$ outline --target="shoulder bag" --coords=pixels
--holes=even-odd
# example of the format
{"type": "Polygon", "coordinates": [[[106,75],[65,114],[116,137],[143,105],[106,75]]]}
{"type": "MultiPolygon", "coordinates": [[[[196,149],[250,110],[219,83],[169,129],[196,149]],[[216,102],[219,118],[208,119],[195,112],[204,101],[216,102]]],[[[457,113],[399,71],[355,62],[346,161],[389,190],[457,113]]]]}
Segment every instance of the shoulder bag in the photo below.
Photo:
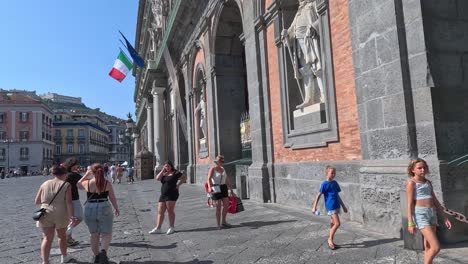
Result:
{"type": "MultiPolygon", "coordinates": [[[[44,216],[46,212],[46,208],[41,208],[36,210],[35,210],[32,217],[34,219],[32,220],[38,221],[44,216]]],[[[51,202],[48,203],[48,207],[52,203],[65,184],[67,182],[64,182],[60,187],[59,189],[52,199],[51,202]]]]}

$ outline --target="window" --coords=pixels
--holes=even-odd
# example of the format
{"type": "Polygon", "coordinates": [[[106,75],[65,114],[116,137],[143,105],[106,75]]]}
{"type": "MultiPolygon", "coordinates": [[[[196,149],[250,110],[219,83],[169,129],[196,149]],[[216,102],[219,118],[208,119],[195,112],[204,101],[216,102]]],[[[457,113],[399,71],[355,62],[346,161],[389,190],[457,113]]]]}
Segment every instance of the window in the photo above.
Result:
{"type": "Polygon", "coordinates": [[[28,116],[29,116],[27,112],[20,112],[20,118],[21,122],[27,122],[28,120],[28,116]]]}
{"type": "Polygon", "coordinates": [[[29,149],[26,147],[21,147],[20,150],[20,160],[28,160],[29,156],[29,149]]]}
{"type": "Polygon", "coordinates": [[[55,130],[55,136],[60,137],[61,135],[61,130],[57,130],[59,129],[55,130]]]}
{"type": "Polygon", "coordinates": [[[67,153],[73,153],[73,144],[67,144],[67,153]]]}
{"type": "Polygon", "coordinates": [[[20,140],[28,140],[29,138],[29,131],[20,131],[20,140]]]}
{"type": "Polygon", "coordinates": [[[6,122],[6,113],[0,113],[0,123],[2,123],[6,122]]]}
{"type": "Polygon", "coordinates": [[[83,129],[79,129],[78,132],[78,136],[80,137],[84,137],[85,135],[85,130],[83,129]]]}
{"type": "Polygon", "coordinates": [[[55,147],[56,155],[61,155],[61,150],[62,148],[61,147],[63,146],[59,145],[56,145],[55,147]]]}
{"type": "Polygon", "coordinates": [[[83,144],[79,144],[79,153],[82,154],[85,152],[85,145],[83,144]]]}
{"type": "Polygon", "coordinates": [[[0,131],[0,140],[6,140],[6,131],[0,131]]]}
{"type": "Polygon", "coordinates": [[[5,161],[6,157],[6,150],[7,149],[3,148],[1,149],[0,150],[0,161],[5,161]]]}
{"type": "Polygon", "coordinates": [[[68,129],[67,132],[67,137],[73,137],[73,129],[68,129]]]}

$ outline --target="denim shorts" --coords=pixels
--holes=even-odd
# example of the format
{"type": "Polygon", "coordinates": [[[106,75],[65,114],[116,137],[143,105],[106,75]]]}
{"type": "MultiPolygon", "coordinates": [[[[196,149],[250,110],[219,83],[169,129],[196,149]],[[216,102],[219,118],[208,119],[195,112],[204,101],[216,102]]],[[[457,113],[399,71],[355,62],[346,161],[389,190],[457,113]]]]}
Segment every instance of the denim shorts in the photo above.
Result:
{"type": "Polygon", "coordinates": [[[330,216],[334,214],[340,214],[340,208],[336,208],[338,209],[331,210],[327,210],[327,215],[330,216]]]}
{"type": "Polygon", "coordinates": [[[113,211],[111,206],[109,202],[105,201],[106,202],[90,202],[86,203],[85,210],[85,222],[88,227],[90,233],[112,233],[113,219],[113,211]]]}
{"type": "Polygon", "coordinates": [[[413,218],[415,225],[420,229],[421,229],[427,226],[433,225],[437,225],[437,216],[436,209],[432,207],[422,207],[416,206],[413,218]]]}
{"type": "Polygon", "coordinates": [[[80,200],[73,200],[72,203],[74,211],[74,216],[81,221],[83,220],[83,211],[80,200]]]}

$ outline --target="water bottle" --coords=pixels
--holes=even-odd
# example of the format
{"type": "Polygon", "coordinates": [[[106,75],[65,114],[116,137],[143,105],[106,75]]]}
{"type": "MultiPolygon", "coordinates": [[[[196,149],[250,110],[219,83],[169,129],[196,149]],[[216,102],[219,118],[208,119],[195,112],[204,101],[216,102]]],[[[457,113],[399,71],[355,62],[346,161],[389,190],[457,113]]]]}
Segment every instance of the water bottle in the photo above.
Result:
{"type": "Polygon", "coordinates": [[[320,214],[320,211],[318,210],[317,210],[313,213],[317,216],[321,215],[320,214]]]}

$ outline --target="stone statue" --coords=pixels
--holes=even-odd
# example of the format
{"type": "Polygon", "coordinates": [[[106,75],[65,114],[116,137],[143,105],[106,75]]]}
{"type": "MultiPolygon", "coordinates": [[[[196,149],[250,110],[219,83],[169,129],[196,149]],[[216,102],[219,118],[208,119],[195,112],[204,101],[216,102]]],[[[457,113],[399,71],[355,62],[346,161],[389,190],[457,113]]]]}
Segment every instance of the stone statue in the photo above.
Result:
{"type": "Polygon", "coordinates": [[[298,109],[317,103],[325,102],[322,72],[322,58],[320,50],[319,21],[319,16],[317,12],[315,0],[299,0],[299,7],[294,19],[290,27],[282,31],[282,39],[288,49],[294,68],[294,75],[298,83],[303,102],[295,107],[298,109]],[[301,92],[304,88],[304,94],[301,92]]]}
{"type": "Polygon", "coordinates": [[[200,139],[206,138],[207,134],[206,127],[206,120],[205,122],[206,114],[206,106],[205,104],[203,90],[202,93],[200,95],[200,100],[196,108],[195,109],[195,113],[197,116],[198,112],[199,111],[200,111],[199,120],[199,125],[202,131],[202,134],[204,135],[200,135],[199,138],[200,139]]]}
{"type": "Polygon", "coordinates": [[[163,13],[164,3],[160,0],[153,0],[151,6],[153,14],[154,17],[156,22],[155,25],[155,29],[161,29],[163,26],[163,13]]]}

